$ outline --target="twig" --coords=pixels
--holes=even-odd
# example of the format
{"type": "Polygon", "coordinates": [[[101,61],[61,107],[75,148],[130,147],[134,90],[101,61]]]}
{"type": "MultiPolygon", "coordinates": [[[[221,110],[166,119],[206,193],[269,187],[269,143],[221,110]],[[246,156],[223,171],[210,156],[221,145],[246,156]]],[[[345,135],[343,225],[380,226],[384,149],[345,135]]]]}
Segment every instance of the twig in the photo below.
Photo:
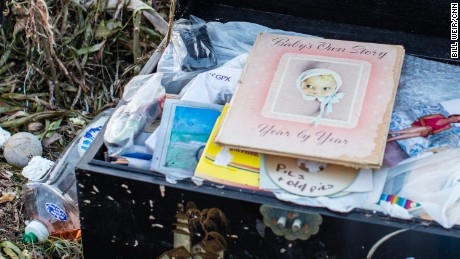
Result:
{"type": "Polygon", "coordinates": [[[49,96],[49,103],[51,106],[53,110],[55,108],[55,104],[54,87],[54,82],[51,80],[48,81],[49,91],[50,95],[49,96]]]}
{"type": "Polygon", "coordinates": [[[139,57],[140,59],[141,53],[139,44],[139,40],[140,28],[142,19],[142,11],[138,11],[135,17],[134,22],[133,41],[133,48],[134,62],[135,64],[139,62],[139,57]]]}
{"type": "Polygon", "coordinates": [[[162,54],[166,48],[167,44],[167,39],[165,38],[164,37],[162,41],[159,45],[147,62],[139,74],[142,75],[150,74],[153,70],[160,59],[162,54]]]}
{"type": "Polygon", "coordinates": [[[2,93],[1,98],[7,99],[11,99],[14,100],[23,101],[23,100],[36,102],[39,105],[43,105],[47,107],[47,108],[51,108],[51,105],[47,102],[43,100],[38,98],[40,96],[48,96],[48,93],[44,93],[40,94],[40,93],[30,95],[13,93],[6,93],[8,94],[3,94],[2,93]]]}
{"type": "MultiPolygon", "coordinates": [[[[27,81],[28,81],[31,69],[31,67],[27,65],[27,72],[26,76],[24,80],[23,87],[24,96],[28,95],[27,94],[27,81]]],[[[30,106],[29,105],[27,98],[26,101],[26,107],[30,106]]]]}
{"type": "Polygon", "coordinates": [[[59,117],[69,115],[73,113],[72,111],[62,110],[58,111],[46,111],[38,113],[33,114],[28,116],[17,119],[16,120],[6,121],[0,124],[1,127],[4,128],[13,129],[33,121],[37,121],[45,119],[59,117]]]}
{"type": "Polygon", "coordinates": [[[0,66],[0,75],[4,73],[17,64],[14,63],[16,62],[11,62],[6,65],[2,66],[0,66]]]}
{"type": "Polygon", "coordinates": [[[75,109],[74,108],[74,107],[80,98],[82,91],[82,85],[80,84],[78,88],[77,94],[73,101],[71,105],[71,110],[75,109]]]}
{"type": "Polygon", "coordinates": [[[172,26],[173,28],[174,16],[176,4],[176,0],[171,0],[171,4],[170,8],[169,17],[168,34],[167,32],[166,42],[168,45],[171,36],[172,26]]]}
{"type": "Polygon", "coordinates": [[[0,82],[0,87],[2,87],[12,85],[17,83],[20,82],[19,80],[15,79],[13,80],[4,82],[0,82]]]}
{"type": "MultiPolygon", "coordinates": [[[[37,26],[39,41],[43,47],[46,61],[50,67],[52,77],[54,82],[52,82],[53,87],[50,87],[50,104],[53,104],[52,99],[58,106],[60,103],[60,93],[58,85],[58,79],[56,69],[53,61],[52,48],[53,39],[49,38],[51,35],[46,31],[48,28],[38,20],[34,21],[40,25],[37,26]]],[[[47,20],[48,15],[47,14],[48,11],[45,3],[44,2],[42,8],[46,10],[40,10],[47,13],[45,15],[41,13],[38,9],[39,7],[35,6],[35,8],[33,8],[34,18],[39,19],[38,17],[41,17],[43,23],[49,24],[47,20]]]]}

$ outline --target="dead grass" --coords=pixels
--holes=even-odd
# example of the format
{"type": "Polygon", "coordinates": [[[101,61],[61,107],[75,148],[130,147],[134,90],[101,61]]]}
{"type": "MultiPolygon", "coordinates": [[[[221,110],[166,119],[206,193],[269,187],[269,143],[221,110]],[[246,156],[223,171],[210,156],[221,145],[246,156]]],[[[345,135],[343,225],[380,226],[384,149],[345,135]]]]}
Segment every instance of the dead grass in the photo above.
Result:
{"type": "MultiPolygon", "coordinates": [[[[119,0],[115,9],[106,8],[108,0],[33,0],[27,1],[7,0],[8,15],[0,29],[0,126],[12,133],[30,130],[41,139],[44,147],[44,157],[55,161],[81,128],[100,112],[117,104],[122,94],[123,86],[140,71],[163,37],[142,17],[133,18],[133,12],[126,7],[129,1],[119,0]],[[140,30],[134,30],[134,19],[140,26],[140,30]]],[[[12,252],[19,258],[82,258],[81,242],[72,242],[62,239],[51,239],[39,244],[27,245],[22,244],[22,235],[24,231],[23,202],[20,193],[25,180],[20,173],[20,169],[10,167],[0,155],[0,258],[15,258],[12,252]]],[[[168,1],[156,1],[156,9],[166,10],[168,1]]]]}

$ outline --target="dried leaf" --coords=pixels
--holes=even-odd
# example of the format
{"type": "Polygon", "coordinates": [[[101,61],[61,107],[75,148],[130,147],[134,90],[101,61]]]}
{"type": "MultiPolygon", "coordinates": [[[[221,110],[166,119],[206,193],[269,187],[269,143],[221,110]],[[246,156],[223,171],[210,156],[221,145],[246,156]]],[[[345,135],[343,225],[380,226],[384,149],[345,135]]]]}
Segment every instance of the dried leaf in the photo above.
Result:
{"type": "Polygon", "coordinates": [[[8,255],[11,259],[19,259],[19,258],[15,252],[14,254],[14,251],[8,247],[4,247],[6,248],[3,248],[3,250],[7,256],[8,255]]]}
{"type": "Polygon", "coordinates": [[[44,137],[42,141],[42,145],[45,147],[48,147],[53,143],[61,139],[62,137],[63,136],[57,133],[54,134],[50,137],[44,137]]]}
{"type": "Polygon", "coordinates": [[[15,185],[15,184],[8,180],[0,180],[0,185],[4,186],[5,187],[11,187],[15,185]]]}
{"type": "Polygon", "coordinates": [[[10,241],[4,241],[0,243],[0,256],[1,254],[2,249],[5,253],[7,255],[12,259],[17,259],[22,258],[22,254],[20,249],[10,241]]]}
{"type": "Polygon", "coordinates": [[[122,23],[119,21],[108,21],[107,24],[107,26],[105,21],[101,21],[98,26],[95,33],[95,38],[100,40],[109,38],[111,36],[117,33],[122,26],[122,23]]]}
{"type": "Polygon", "coordinates": [[[6,170],[3,172],[1,172],[2,177],[6,179],[11,179],[11,178],[14,174],[11,172],[6,170]]]}
{"type": "Polygon", "coordinates": [[[13,201],[15,198],[15,194],[11,192],[9,192],[0,197],[0,204],[3,203],[13,201]]]}
{"type": "Polygon", "coordinates": [[[29,114],[23,111],[19,111],[13,114],[14,115],[9,116],[8,120],[13,120],[19,117],[24,117],[29,115],[29,114]]]}
{"type": "Polygon", "coordinates": [[[15,107],[11,106],[9,107],[0,107],[0,114],[11,112],[14,112],[22,110],[22,108],[20,107],[15,107]]]}

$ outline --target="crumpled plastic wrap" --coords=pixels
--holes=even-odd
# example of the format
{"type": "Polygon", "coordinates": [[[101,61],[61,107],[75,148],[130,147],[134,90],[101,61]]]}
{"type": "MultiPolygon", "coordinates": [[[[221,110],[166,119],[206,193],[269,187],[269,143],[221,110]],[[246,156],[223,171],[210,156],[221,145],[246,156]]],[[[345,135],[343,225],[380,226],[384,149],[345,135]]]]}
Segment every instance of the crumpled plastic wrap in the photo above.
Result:
{"type": "Polygon", "coordinates": [[[394,111],[401,111],[427,104],[434,104],[443,102],[449,100],[460,98],[460,81],[458,76],[460,73],[460,66],[457,66],[435,61],[420,58],[408,55],[405,55],[404,61],[394,107],[394,111]]]}
{"type": "MultiPolygon", "coordinates": [[[[248,53],[260,32],[283,34],[309,36],[307,35],[298,33],[272,29],[261,25],[247,22],[229,22],[225,23],[215,22],[208,22],[206,25],[206,30],[213,47],[215,56],[217,59],[217,67],[222,65],[240,55],[248,53]]],[[[180,40],[176,41],[173,34],[172,40],[164,52],[158,64],[157,71],[164,73],[162,83],[165,87],[167,93],[174,94],[179,94],[183,87],[189,83],[198,73],[211,69],[212,68],[192,71],[183,70],[183,55],[186,51],[180,40]]],[[[198,26],[200,24],[204,24],[204,21],[194,16],[190,16],[190,24],[198,26]]],[[[182,26],[185,21],[177,22],[173,28],[173,33],[175,28],[182,26]]]]}
{"type": "Polygon", "coordinates": [[[162,104],[165,98],[165,90],[161,83],[162,74],[153,74],[148,77],[141,76],[140,80],[134,79],[130,87],[137,89],[128,90],[123,98],[127,103],[117,108],[109,120],[104,136],[104,141],[110,156],[115,155],[120,155],[126,152],[134,145],[135,138],[142,132],[144,128],[155,120],[160,113],[162,104]]]}
{"type": "MultiPolygon", "coordinates": [[[[399,165],[388,170],[388,177],[383,192],[386,193],[406,198],[421,204],[421,209],[434,220],[446,228],[449,228],[456,224],[460,223],[460,165],[459,161],[460,155],[460,148],[445,151],[432,155],[424,154],[424,156],[413,158],[399,165]]],[[[398,215],[389,214],[393,216],[398,215]]]]}
{"type": "Polygon", "coordinates": [[[215,52],[207,31],[207,26],[205,22],[197,17],[192,16],[190,20],[182,19],[175,22],[172,31],[172,37],[174,53],[175,63],[176,64],[175,71],[183,71],[187,72],[208,70],[216,67],[218,63],[215,52]]]}

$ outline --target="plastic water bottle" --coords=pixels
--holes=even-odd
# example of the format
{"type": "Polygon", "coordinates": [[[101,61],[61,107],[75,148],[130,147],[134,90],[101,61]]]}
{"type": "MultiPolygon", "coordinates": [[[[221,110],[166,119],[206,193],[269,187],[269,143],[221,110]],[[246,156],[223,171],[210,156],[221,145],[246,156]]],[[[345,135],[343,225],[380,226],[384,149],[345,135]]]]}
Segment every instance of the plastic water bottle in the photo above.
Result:
{"type": "Polygon", "coordinates": [[[28,243],[33,242],[42,241],[49,236],[58,236],[67,239],[73,239],[78,238],[81,234],[80,230],[79,213],[77,197],[76,181],[74,169],[81,157],[98,133],[113,111],[113,108],[102,113],[95,118],[92,123],[85,128],[79,136],[74,139],[67,148],[65,152],[59,159],[52,170],[40,177],[35,181],[30,181],[24,185],[23,190],[25,216],[29,222],[25,229],[24,242],[28,243]]]}
{"type": "Polygon", "coordinates": [[[74,171],[73,167],[69,166],[65,168],[54,168],[56,169],[39,181],[32,181],[27,183],[23,189],[26,218],[31,222],[26,226],[24,240],[26,243],[42,241],[51,235],[56,236],[60,236],[67,239],[77,238],[80,232],[79,212],[78,207],[74,171]]]}

